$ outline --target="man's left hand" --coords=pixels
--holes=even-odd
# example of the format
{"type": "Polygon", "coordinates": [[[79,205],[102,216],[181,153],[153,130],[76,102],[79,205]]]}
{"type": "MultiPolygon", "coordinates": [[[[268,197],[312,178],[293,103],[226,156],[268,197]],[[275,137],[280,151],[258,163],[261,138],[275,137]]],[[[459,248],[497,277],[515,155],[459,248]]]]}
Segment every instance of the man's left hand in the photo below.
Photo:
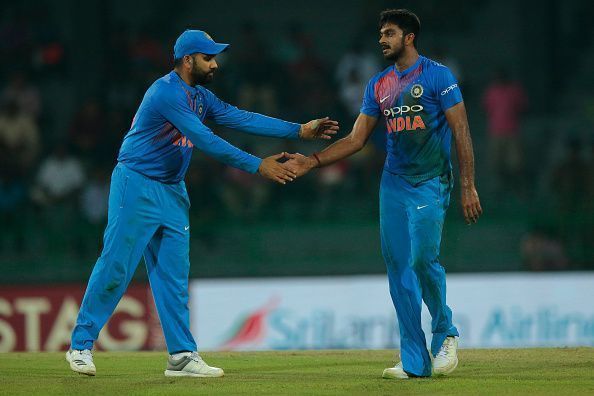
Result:
{"type": "Polygon", "coordinates": [[[323,139],[328,140],[332,138],[336,134],[339,129],[339,125],[337,121],[332,120],[328,117],[312,120],[305,124],[302,124],[300,129],[299,136],[302,139],[310,140],[313,139],[323,139]]]}
{"type": "Polygon", "coordinates": [[[483,212],[477,192],[474,186],[470,186],[466,187],[463,186],[461,189],[461,200],[464,217],[467,224],[476,223],[479,217],[483,212]]]}

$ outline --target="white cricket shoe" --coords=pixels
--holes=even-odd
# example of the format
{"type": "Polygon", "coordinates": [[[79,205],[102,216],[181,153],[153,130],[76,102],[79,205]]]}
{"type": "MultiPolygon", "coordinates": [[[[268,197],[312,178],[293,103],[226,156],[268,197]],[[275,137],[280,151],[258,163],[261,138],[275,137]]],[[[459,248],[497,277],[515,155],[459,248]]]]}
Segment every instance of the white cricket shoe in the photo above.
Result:
{"type": "Polygon", "coordinates": [[[224,371],[220,368],[212,367],[205,363],[197,352],[191,352],[176,359],[171,355],[168,360],[167,369],[164,373],[166,377],[182,377],[186,376],[193,377],[221,377],[224,375],[224,371]]]}
{"type": "Polygon", "coordinates": [[[458,341],[457,337],[448,336],[444,341],[438,353],[435,357],[433,361],[433,373],[436,375],[447,375],[454,371],[458,364],[457,349],[458,345],[458,341]]]}
{"type": "Polygon", "coordinates": [[[92,352],[87,349],[84,350],[71,350],[67,351],[65,356],[67,361],[70,365],[70,368],[74,371],[83,374],[91,376],[96,376],[96,368],[94,364],[93,359],[92,352]]]}
{"type": "Polygon", "coordinates": [[[397,363],[394,367],[386,368],[383,372],[383,373],[382,377],[386,379],[408,379],[409,377],[405,371],[404,371],[402,366],[402,362],[397,363]]]}

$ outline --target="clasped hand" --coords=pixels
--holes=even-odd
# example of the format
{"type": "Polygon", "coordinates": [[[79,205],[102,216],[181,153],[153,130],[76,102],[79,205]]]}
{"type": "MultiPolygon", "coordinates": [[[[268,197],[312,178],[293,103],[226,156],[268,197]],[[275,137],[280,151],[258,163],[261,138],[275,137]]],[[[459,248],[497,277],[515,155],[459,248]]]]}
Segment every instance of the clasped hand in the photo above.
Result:
{"type": "Polygon", "coordinates": [[[316,162],[310,158],[298,153],[291,154],[284,152],[282,153],[264,158],[261,163],[258,171],[262,176],[281,184],[285,184],[294,180],[298,177],[302,176],[315,167],[316,162]],[[279,162],[284,159],[289,159],[285,162],[279,162]]]}

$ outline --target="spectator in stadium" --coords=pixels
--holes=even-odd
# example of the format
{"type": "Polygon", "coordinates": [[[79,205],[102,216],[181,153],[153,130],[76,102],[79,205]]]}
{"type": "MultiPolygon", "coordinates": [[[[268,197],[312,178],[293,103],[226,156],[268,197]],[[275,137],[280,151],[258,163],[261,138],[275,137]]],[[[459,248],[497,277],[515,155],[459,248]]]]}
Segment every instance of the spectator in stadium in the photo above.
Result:
{"type": "Polygon", "coordinates": [[[317,42],[301,21],[292,21],[287,24],[287,28],[282,36],[274,40],[275,49],[274,54],[275,59],[281,66],[278,70],[282,72],[279,81],[283,89],[278,90],[277,95],[283,116],[289,118],[302,118],[312,113],[327,112],[335,113],[341,108],[336,106],[336,102],[334,98],[333,81],[329,68],[324,59],[318,55],[317,42]]]}
{"type": "Polygon", "coordinates": [[[41,113],[42,107],[40,93],[38,88],[28,80],[28,76],[24,71],[20,70],[13,73],[10,77],[6,86],[0,95],[1,99],[1,102],[16,102],[21,113],[31,116],[34,120],[38,120],[41,113]]]}
{"type": "Polygon", "coordinates": [[[143,86],[148,84],[160,75],[166,70],[169,64],[169,59],[162,43],[158,38],[161,29],[157,26],[150,24],[143,27],[133,40],[129,48],[129,54],[131,65],[134,71],[131,75],[139,85],[143,86]]]}
{"type": "Polygon", "coordinates": [[[71,154],[69,146],[66,142],[58,142],[54,146],[50,155],[41,162],[31,193],[32,200],[39,206],[41,214],[40,221],[45,232],[42,236],[45,241],[46,249],[53,253],[67,253],[80,252],[82,237],[80,232],[64,232],[64,229],[75,230],[79,224],[79,194],[83,187],[86,177],[82,162],[75,156],[71,154]]]}
{"type": "Polygon", "coordinates": [[[268,47],[261,37],[255,23],[251,22],[247,22],[242,25],[241,42],[238,46],[238,50],[231,55],[234,57],[234,63],[238,69],[238,79],[237,98],[239,107],[267,114],[276,115],[278,111],[277,106],[277,94],[273,84],[275,81],[276,68],[269,54],[268,47]]]}
{"type": "Polygon", "coordinates": [[[0,164],[5,167],[14,168],[18,171],[21,176],[24,176],[30,171],[34,165],[40,150],[40,139],[38,127],[32,115],[23,112],[15,100],[10,100],[3,104],[0,113],[0,164]]]}
{"type": "Polygon", "coordinates": [[[494,178],[496,193],[506,193],[510,191],[521,194],[523,186],[523,154],[521,144],[521,117],[527,107],[527,98],[524,90],[520,83],[510,79],[508,72],[503,69],[499,69],[483,94],[483,107],[486,113],[489,143],[489,158],[494,178]]]}
{"type": "Polygon", "coordinates": [[[286,25],[287,27],[283,35],[279,39],[274,41],[275,45],[274,55],[277,61],[286,67],[289,67],[300,59],[303,55],[303,49],[307,42],[313,40],[305,30],[302,23],[298,21],[291,21],[286,25]]]}
{"type": "Polygon", "coordinates": [[[27,7],[20,6],[15,1],[12,5],[5,2],[2,5],[2,12],[0,20],[0,59],[9,60],[0,62],[0,70],[8,73],[12,70],[25,70],[31,67],[34,39],[35,35],[34,30],[34,22],[32,21],[31,13],[27,7]]]}
{"type": "MultiPolygon", "coordinates": [[[[335,75],[338,86],[338,96],[348,118],[355,119],[359,114],[361,106],[361,99],[364,94],[366,82],[381,68],[377,56],[364,48],[359,40],[352,42],[350,49],[340,58],[336,68],[335,75]]],[[[348,165],[342,162],[328,166],[336,171],[343,169],[345,174],[340,184],[344,187],[345,182],[351,184],[351,189],[354,194],[364,194],[369,193],[377,187],[377,171],[381,166],[378,162],[378,152],[374,145],[367,145],[360,152],[348,158],[348,165]]],[[[319,190],[321,194],[328,196],[329,201],[333,201],[339,189],[333,188],[329,189],[330,185],[325,181],[328,171],[320,171],[318,175],[319,183],[324,187],[319,190]],[[326,194],[331,190],[334,194],[326,194]]],[[[319,203],[327,201],[323,198],[319,203]]]]}
{"type": "Polygon", "coordinates": [[[84,168],[82,163],[79,158],[71,154],[69,146],[66,142],[59,142],[54,146],[50,155],[41,162],[34,186],[33,195],[34,200],[39,204],[55,208],[55,205],[63,204],[72,205],[76,203],[76,199],[83,186],[86,179],[84,168]]]}
{"type": "Polygon", "coordinates": [[[588,164],[582,155],[583,144],[579,139],[574,137],[567,140],[566,145],[566,157],[557,165],[553,171],[553,179],[551,185],[551,190],[555,196],[563,217],[571,213],[575,213],[579,212],[585,208],[587,204],[588,185],[589,173],[588,164]]]}
{"type": "Polygon", "coordinates": [[[84,219],[90,224],[102,226],[107,217],[107,207],[109,191],[109,178],[106,169],[100,166],[96,166],[92,170],[88,181],[82,190],[80,206],[84,219]]]}
{"type": "Polygon", "coordinates": [[[554,235],[554,231],[541,228],[535,228],[522,238],[521,245],[521,254],[523,262],[526,268],[531,271],[556,271],[569,269],[569,262],[563,245],[559,238],[554,235]]]}
{"type": "Polygon", "coordinates": [[[35,7],[27,7],[26,9],[30,16],[32,24],[33,34],[33,53],[32,59],[35,70],[45,76],[59,77],[64,76],[67,70],[67,51],[66,42],[62,36],[62,27],[51,18],[48,18],[52,11],[52,7],[50,3],[38,2],[35,7]]]}
{"type": "Polygon", "coordinates": [[[69,127],[69,139],[72,143],[74,150],[82,156],[86,161],[101,160],[103,154],[99,149],[100,145],[106,143],[104,138],[108,132],[106,128],[106,118],[103,108],[97,100],[93,98],[89,98],[83,102],[81,106],[77,111],[69,127]]]}
{"type": "Polygon", "coordinates": [[[589,188],[588,181],[590,176],[587,162],[583,157],[583,143],[576,137],[568,139],[566,143],[566,158],[553,169],[551,188],[556,200],[557,210],[556,209],[558,231],[562,240],[567,248],[574,252],[572,265],[578,265],[586,260],[588,245],[590,238],[591,223],[592,215],[589,210],[592,206],[588,200],[589,188]]]}
{"type": "Polygon", "coordinates": [[[299,107],[307,106],[311,109],[304,110],[306,111],[326,105],[324,98],[325,93],[329,91],[329,80],[327,67],[322,59],[317,53],[315,46],[315,41],[303,41],[302,46],[301,57],[289,66],[289,74],[294,90],[294,96],[295,104],[299,103],[299,107]]]}
{"type": "Polygon", "coordinates": [[[347,182],[349,179],[349,162],[345,160],[328,165],[316,173],[316,198],[310,210],[315,216],[315,218],[323,219],[327,219],[335,217],[337,213],[334,209],[336,208],[336,199],[342,195],[349,187],[347,182]]]}
{"type": "Polygon", "coordinates": [[[359,113],[361,103],[360,100],[364,92],[365,82],[369,80],[380,67],[377,57],[363,47],[359,41],[355,41],[348,50],[341,58],[337,64],[335,75],[339,90],[339,97],[343,106],[347,109],[349,116],[355,118],[359,113]]]}

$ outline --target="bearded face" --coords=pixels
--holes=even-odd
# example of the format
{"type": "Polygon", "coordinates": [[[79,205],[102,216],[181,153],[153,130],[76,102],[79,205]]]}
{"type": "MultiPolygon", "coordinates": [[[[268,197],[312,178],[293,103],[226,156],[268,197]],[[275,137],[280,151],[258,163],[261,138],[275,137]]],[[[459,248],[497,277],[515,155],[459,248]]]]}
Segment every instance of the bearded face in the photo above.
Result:
{"type": "Polygon", "coordinates": [[[214,77],[214,73],[218,67],[214,55],[208,55],[199,53],[192,56],[193,61],[190,73],[191,73],[192,78],[197,84],[204,85],[210,83],[214,77]]]}
{"type": "Polygon", "coordinates": [[[379,41],[384,59],[396,62],[404,53],[405,49],[405,35],[402,29],[396,25],[391,23],[386,23],[380,30],[380,37],[379,41]]]}
{"type": "Polygon", "coordinates": [[[396,61],[400,58],[404,52],[405,47],[404,40],[403,36],[400,41],[391,45],[386,46],[382,46],[382,54],[386,60],[397,62],[396,61]]]}

